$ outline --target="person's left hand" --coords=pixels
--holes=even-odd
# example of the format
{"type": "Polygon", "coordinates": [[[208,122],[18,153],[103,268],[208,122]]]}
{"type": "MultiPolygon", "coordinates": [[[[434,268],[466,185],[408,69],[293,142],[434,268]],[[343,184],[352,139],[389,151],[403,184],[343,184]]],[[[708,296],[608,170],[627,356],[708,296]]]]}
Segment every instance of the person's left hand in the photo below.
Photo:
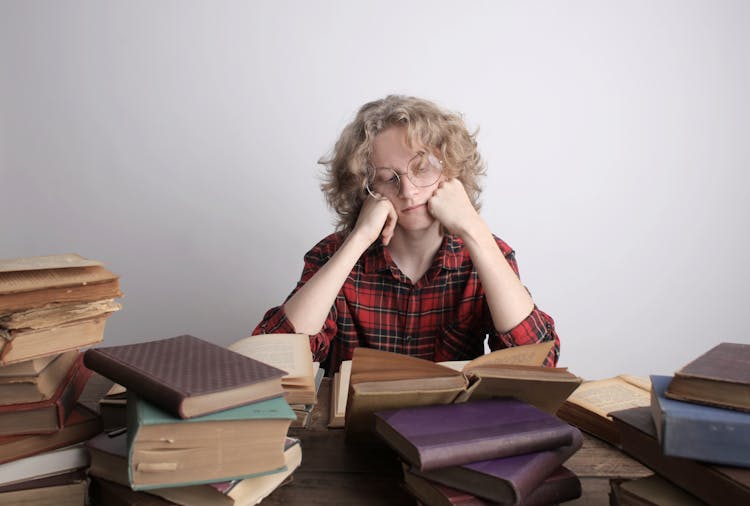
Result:
{"type": "Polygon", "coordinates": [[[440,182],[432,197],[427,202],[428,210],[433,217],[438,220],[449,233],[462,237],[477,224],[481,223],[481,219],[471,202],[462,183],[457,179],[449,179],[440,182]]]}

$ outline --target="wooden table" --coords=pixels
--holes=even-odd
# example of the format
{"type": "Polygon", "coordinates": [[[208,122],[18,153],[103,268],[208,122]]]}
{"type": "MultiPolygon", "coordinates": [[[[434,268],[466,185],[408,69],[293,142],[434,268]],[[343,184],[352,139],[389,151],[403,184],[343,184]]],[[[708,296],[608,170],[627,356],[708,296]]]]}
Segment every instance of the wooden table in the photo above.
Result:
{"type": "MultiPolygon", "coordinates": [[[[294,472],[292,482],[278,489],[263,501],[263,505],[364,505],[413,506],[416,501],[401,488],[401,476],[400,465],[395,455],[384,445],[364,448],[346,444],[343,429],[327,429],[331,382],[326,378],[322,383],[318,398],[318,404],[312,414],[312,421],[309,429],[290,429],[289,435],[301,439],[303,456],[302,465],[294,472]]],[[[584,494],[577,500],[565,503],[565,505],[608,506],[609,478],[627,479],[651,475],[651,471],[610,445],[585,434],[583,447],[565,465],[579,476],[584,494]]],[[[110,386],[111,382],[95,374],[81,399],[83,403],[94,409],[98,408],[97,402],[110,386]]]]}

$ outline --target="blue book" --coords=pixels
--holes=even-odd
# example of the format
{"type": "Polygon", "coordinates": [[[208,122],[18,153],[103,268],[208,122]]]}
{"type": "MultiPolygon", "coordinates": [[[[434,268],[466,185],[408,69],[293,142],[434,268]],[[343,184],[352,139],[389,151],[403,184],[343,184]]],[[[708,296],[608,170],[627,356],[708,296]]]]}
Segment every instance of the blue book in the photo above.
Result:
{"type": "Polygon", "coordinates": [[[281,471],[285,468],[284,446],[290,423],[297,417],[282,396],[194,418],[183,419],[160,409],[128,391],[127,414],[128,479],[133,490],[192,485],[239,479],[281,471]]]}
{"type": "Polygon", "coordinates": [[[666,397],[665,392],[671,380],[669,376],[651,375],[652,392],[651,410],[659,441],[663,454],[667,456],[688,458],[712,463],[746,467],[750,467],[750,413],[743,412],[674,400],[666,397]]]}

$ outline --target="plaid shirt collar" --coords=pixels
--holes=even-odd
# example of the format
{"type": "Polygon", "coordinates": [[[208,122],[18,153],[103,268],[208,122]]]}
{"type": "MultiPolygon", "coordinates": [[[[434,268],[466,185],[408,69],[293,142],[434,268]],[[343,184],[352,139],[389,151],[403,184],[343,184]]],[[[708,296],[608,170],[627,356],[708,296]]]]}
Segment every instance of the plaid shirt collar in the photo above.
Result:
{"type": "MultiPolygon", "coordinates": [[[[439,268],[449,270],[458,270],[464,261],[465,252],[462,241],[459,237],[446,234],[436,256],[430,271],[439,268]]],[[[398,268],[393,261],[389,252],[380,239],[378,240],[365,252],[363,265],[365,273],[370,274],[390,270],[397,278],[398,268]]]]}

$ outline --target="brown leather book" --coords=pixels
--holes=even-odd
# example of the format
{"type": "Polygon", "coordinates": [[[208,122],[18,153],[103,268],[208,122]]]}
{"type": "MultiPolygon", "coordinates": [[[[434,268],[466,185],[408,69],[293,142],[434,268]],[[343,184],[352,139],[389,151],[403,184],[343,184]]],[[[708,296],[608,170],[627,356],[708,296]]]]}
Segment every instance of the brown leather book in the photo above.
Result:
{"type": "Polygon", "coordinates": [[[666,391],[666,396],[673,399],[750,412],[750,344],[732,343],[725,342],[714,347],[676,372],[666,391]]]}
{"type": "Polygon", "coordinates": [[[60,430],[76,404],[92,372],[83,365],[83,355],[80,354],[53,396],[49,399],[37,402],[0,406],[0,436],[28,434],[37,434],[52,433],[60,430]]]}
{"type": "Polygon", "coordinates": [[[190,418],[283,395],[281,380],[285,371],[190,335],[126,345],[95,348],[85,352],[85,365],[139,395],[161,409],[181,418],[190,418]]]}
{"type": "Polygon", "coordinates": [[[56,432],[48,434],[9,436],[0,437],[0,464],[14,460],[85,441],[101,432],[101,421],[98,415],[81,404],[77,404],[67,419],[63,428],[56,432]]]}

